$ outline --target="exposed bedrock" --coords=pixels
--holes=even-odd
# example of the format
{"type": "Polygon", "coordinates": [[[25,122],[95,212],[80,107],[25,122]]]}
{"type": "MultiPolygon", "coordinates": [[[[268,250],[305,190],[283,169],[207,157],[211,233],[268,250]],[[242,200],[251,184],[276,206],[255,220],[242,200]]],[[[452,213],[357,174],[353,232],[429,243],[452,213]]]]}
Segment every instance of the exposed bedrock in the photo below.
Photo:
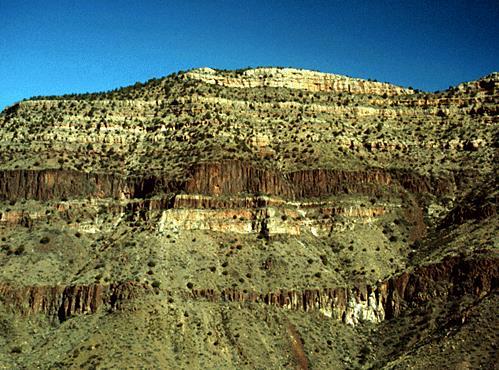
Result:
{"type": "Polygon", "coordinates": [[[113,174],[93,173],[87,173],[70,170],[56,169],[49,170],[16,170],[0,171],[0,199],[15,200],[20,198],[40,200],[44,201],[49,200],[73,197],[84,197],[89,196],[99,198],[115,197],[120,198],[145,198],[160,189],[165,192],[174,191],[181,188],[168,178],[158,177],[125,177],[113,174]]]}
{"type": "Polygon", "coordinates": [[[478,183],[472,190],[461,199],[459,201],[457,205],[452,211],[448,213],[439,226],[443,228],[453,227],[461,224],[469,220],[484,220],[497,214],[497,179],[495,176],[490,178],[482,183],[478,183]]]}
{"type": "Polygon", "coordinates": [[[462,256],[456,256],[448,257],[438,263],[419,267],[410,272],[406,272],[389,279],[378,285],[377,289],[384,298],[384,305],[386,318],[396,317],[408,306],[417,306],[430,301],[435,298],[458,298],[464,295],[470,295],[481,298],[498,288],[499,274],[498,258],[493,255],[485,254],[484,256],[468,259],[462,256]]]}
{"type": "MultiPolygon", "coordinates": [[[[437,263],[420,267],[412,271],[405,272],[373,285],[366,283],[358,283],[351,287],[344,287],[290,290],[284,289],[271,292],[251,292],[230,288],[220,290],[208,288],[192,289],[186,298],[205,299],[214,302],[259,303],[292,310],[312,311],[317,310],[321,312],[327,317],[352,325],[365,321],[378,322],[398,316],[408,308],[420,306],[437,298],[446,299],[458,298],[468,294],[480,299],[497,288],[499,279],[499,265],[496,257],[488,254],[471,259],[461,256],[449,257],[437,263]]],[[[43,313],[57,318],[62,321],[74,315],[95,312],[103,306],[113,309],[119,308],[121,303],[153,290],[148,286],[134,281],[106,285],[102,284],[16,287],[8,284],[0,284],[0,300],[23,315],[43,313]]]]}
{"type": "MultiPolygon", "coordinates": [[[[232,205],[230,201],[226,199],[220,205],[216,200],[212,202],[204,196],[194,196],[180,195],[181,199],[178,203],[175,198],[174,208],[163,211],[158,226],[160,232],[168,230],[209,230],[217,232],[256,233],[264,233],[268,236],[281,234],[296,235],[309,231],[316,235],[330,232],[335,222],[335,216],[351,217],[368,222],[373,218],[381,216],[390,211],[383,206],[371,207],[350,206],[348,207],[316,204],[314,209],[310,203],[282,203],[280,207],[272,200],[268,198],[270,204],[274,206],[261,205],[268,203],[262,199],[254,201],[259,205],[239,208],[211,207],[206,206],[232,205]]],[[[238,199],[234,199],[235,204],[239,203],[238,199]]]]}
{"type": "Polygon", "coordinates": [[[125,199],[150,197],[155,194],[174,193],[183,192],[210,195],[266,194],[291,199],[326,196],[343,193],[361,193],[367,195],[378,195],[385,186],[400,187],[414,193],[430,193],[439,195],[453,192],[455,185],[453,176],[446,178],[435,178],[424,176],[405,170],[393,170],[371,169],[350,171],[329,169],[315,169],[284,173],[275,170],[259,168],[240,161],[229,161],[221,163],[206,163],[197,165],[187,172],[187,180],[179,181],[171,179],[167,174],[160,176],[126,177],[115,174],[86,173],[63,169],[41,170],[14,170],[0,171],[0,199],[9,200],[25,199],[48,200],[75,197],[92,197],[101,198],[112,197],[125,199]]]}
{"type": "Polygon", "coordinates": [[[406,309],[410,307],[416,307],[437,298],[458,298],[466,294],[481,298],[498,288],[499,275],[497,258],[491,256],[473,259],[458,256],[447,258],[438,263],[421,267],[409,272],[405,272],[374,285],[366,283],[359,283],[350,288],[344,287],[297,290],[282,290],[266,293],[246,292],[231,288],[220,291],[212,289],[197,289],[192,292],[193,297],[207,299],[211,301],[249,302],[262,303],[283,308],[307,311],[318,310],[326,316],[339,320],[347,324],[355,325],[363,321],[378,322],[398,316],[406,309]]]}
{"type": "Polygon", "coordinates": [[[332,74],[289,68],[260,68],[245,70],[234,76],[225,76],[217,71],[210,68],[198,68],[190,71],[184,74],[185,78],[200,80],[206,83],[238,88],[273,87],[282,87],[294,89],[300,89],[312,91],[345,92],[354,94],[401,95],[411,94],[414,90],[404,88],[386,83],[365,80],[332,74]]]}
{"type": "MultiPolygon", "coordinates": [[[[195,221],[216,221],[222,223],[235,223],[241,221],[261,221],[265,219],[279,219],[282,223],[299,222],[306,223],[307,219],[321,221],[326,223],[331,221],[336,216],[367,218],[382,216],[392,210],[383,205],[370,206],[363,204],[351,203],[343,204],[328,200],[306,201],[287,201],[279,197],[259,196],[244,196],[216,197],[194,194],[178,194],[146,199],[136,199],[119,202],[93,201],[80,200],[52,202],[48,208],[66,220],[74,220],[78,218],[93,218],[105,207],[108,214],[117,216],[123,214],[138,215],[147,220],[149,217],[158,215],[157,211],[163,211],[164,221],[186,221],[184,229],[190,229],[188,223],[195,221]]],[[[43,208],[31,210],[6,208],[0,211],[0,224],[31,227],[34,222],[47,219],[47,209],[43,208]]]]}
{"type": "MultiPolygon", "coordinates": [[[[417,307],[436,298],[447,299],[457,299],[465,295],[471,295],[479,299],[497,289],[499,277],[497,257],[487,254],[473,259],[460,256],[449,257],[437,263],[417,268],[372,285],[368,283],[358,283],[351,287],[344,287],[291,290],[283,289],[271,292],[258,292],[244,291],[232,288],[220,290],[209,288],[196,288],[188,292],[178,291],[187,299],[204,299],[213,302],[259,303],[287,309],[307,311],[318,310],[326,316],[354,326],[363,321],[378,322],[398,316],[410,307],[417,307]]],[[[134,282],[125,282],[106,285],[97,284],[69,286],[38,286],[18,287],[5,284],[0,284],[0,298],[4,303],[23,315],[43,313],[57,318],[62,321],[76,314],[94,313],[103,306],[113,309],[119,309],[120,304],[152,290],[149,286],[134,282]]]]}
{"type": "Polygon", "coordinates": [[[136,297],[149,289],[147,286],[131,281],[130,282],[116,283],[107,285],[97,284],[82,285],[34,286],[28,286],[20,287],[7,284],[0,284],[0,300],[13,308],[19,313],[23,315],[28,315],[41,313],[58,318],[61,322],[74,315],[89,313],[95,313],[102,305],[107,305],[112,309],[117,309],[122,302],[136,297]]]}
{"type": "Polygon", "coordinates": [[[378,194],[381,186],[401,186],[407,190],[415,193],[428,192],[436,195],[451,192],[453,188],[453,179],[433,178],[422,176],[406,170],[396,170],[370,169],[353,171],[329,169],[310,169],[286,173],[270,170],[257,168],[238,161],[220,163],[207,163],[196,166],[193,170],[185,190],[190,193],[209,194],[213,195],[245,193],[262,193],[290,198],[298,198],[317,197],[342,193],[378,194]]]}

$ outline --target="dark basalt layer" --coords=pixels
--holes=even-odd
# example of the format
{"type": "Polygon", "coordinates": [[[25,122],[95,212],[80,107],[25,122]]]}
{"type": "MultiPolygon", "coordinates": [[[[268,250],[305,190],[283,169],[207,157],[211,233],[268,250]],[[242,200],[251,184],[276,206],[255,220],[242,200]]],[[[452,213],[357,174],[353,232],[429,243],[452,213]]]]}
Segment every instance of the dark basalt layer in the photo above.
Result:
{"type": "Polygon", "coordinates": [[[258,168],[242,162],[231,161],[222,163],[199,164],[191,169],[185,181],[178,181],[165,176],[126,177],[113,174],[86,173],[69,170],[18,170],[0,171],[0,200],[16,200],[22,198],[46,201],[55,199],[84,197],[109,198],[147,198],[155,194],[187,192],[193,194],[218,195],[265,194],[278,196],[289,199],[298,199],[348,193],[360,193],[370,195],[380,194],[382,187],[402,188],[412,193],[428,193],[439,195],[451,193],[455,185],[453,179],[431,178],[407,171],[371,169],[354,171],[319,169],[304,170],[290,173],[281,173],[274,170],[258,168]]]}
{"type": "Polygon", "coordinates": [[[18,287],[9,285],[4,283],[0,285],[0,297],[3,302],[10,306],[23,315],[37,314],[41,313],[52,317],[56,317],[61,321],[78,314],[91,313],[95,313],[102,305],[107,305],[112,309],[116,309],[124,301],[132,299],[150,289],[146,286],[133,282],[125,282],[106,285],[98,284],[83,285],[57,286],[32,286],[18,287]]]}
{"type": "MultiPolygon", "coordinates": [[[[410,272],[405,272],[374,285],[366,283],[358,283],[352,288],[344,287],[295,290],[281,290],[267,293],[249,292],[228,288],[221,291],[200,288],[192,289],[186,297],[217,302],[259,303],[273,306],[305,311],[322,310],[332,312],[333,317],[348,323],[350,315],[354,315],[350,303],[363,304],[379,313],[381,319],[390,319],[399,315],[409,307],[416,307],[435,298],[449,297],[458,298],[468,294],[480,299],[498,288],[499,278],[499,269],[498,258],[487,254],[481,257],[470,259],[463,256],[449,257],[438,263],[420,267],[410,272]]],[[[0,297],[2,301],[24,315],[41,313],[58,318],[61,322],[76,314],[94,313],[103,306],[113,309],[119,308],[120,304],[152,290],[149,286],[133,282],[125,282],[106,285],[99,284],[63,286],[41,286],[17,287],[5,284],[0,285],[0,297]]]]}
{"type": "Polygon", "coordinates": [[[332,310],[336,317],[345,321],[349,310],[349,301],[353,300],[357,303],[369,303],[370,308],[382,304],[385,319],[390,319],[399,315],[408,307],[415,307],[439,297],[451,297],[458,298],[466,294],[480,298],[497,289],[499,280],[499,271],[497,258],[490,256],[472,259],[457,256],[444,259],[439,263],[420,267],[411,272],[406,272],[374,285],[366,284],[357,284],[352,288],[340,288],[308,289],[299,291],[291,290],[284,290],[266,293],[244,292],[231,288],[218,292],[212,289],[198,289],[193,291],[193,296],[197,298],[205,298],[211,301],[248,302],[263,303],[279,307],[287,307],[306,311],[315,310],[332,310]],[[372,297],[374,293],[374,302],[369,302],[372,297]]]}

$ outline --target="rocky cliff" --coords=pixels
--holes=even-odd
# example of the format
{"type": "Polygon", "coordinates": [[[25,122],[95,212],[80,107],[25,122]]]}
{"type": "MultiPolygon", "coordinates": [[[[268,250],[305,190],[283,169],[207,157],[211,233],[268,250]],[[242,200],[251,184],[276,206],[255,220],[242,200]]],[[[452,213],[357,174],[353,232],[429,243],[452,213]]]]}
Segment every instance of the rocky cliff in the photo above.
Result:
{"type": "Polygon", "coordinates": [[[142,286],[133,282],[126,282],[107,285],[98,284],[86,285],[58,286],[38,286],[16,287],[4,284],[0,288],[4,304],[9,306],[24,315],[29,315],[44,314],[62,321],[66,320],[73,316],[81,314],[90,314],[94,313],[103,306],[111,310],[119,307],[124,301],[136,298],[141,294],[146,294],[148,290],[148,286],[142,286]]]}
{"type": "Polygon", "coordinates": [[[423,176],[407,170],[397,170],[367,169],[363,171],[316,169],[284,173],[276,170],[262,168],[238,161],[228,161],[221,163],[206,163],[194,166],[186,172],[187,179],[182,182],[166,175],[160,176],[130,176],[101,173],[88,173],[69,170],[14,170],[0,171],[0,198],[10,200],[22,198],[28,199],[45,200],[91,196],[99,198],[113,197],[127,199],[148,198],[156,194],[181,192],[210,195],[265,194],[278,196],[288,199],[303,199],[347,193],[377,194],[383,186],[399,187],[413,193],[451,194],[455,187],[454,178],[439,178],[423,176]]]}
{"type": "MultiPolygon", "coordinates": [[[[298,291],[294,290],[281,290],[264,293],[243,291],[231,287],[222,290],[195,288],[186,295],[184,291],[178,294],[195,299],[205,299],[211,302],[233,302],[241,304],[262,304],[290,310],[319,311],[325,316],[350,325],[355,325],[367,321],[376,323],[399,316],[409,307],[417,307],[438,298],[457,298],[469,295],[478,300],[490,294],[499,287],[499,271],[497,257],[486,254],[478,259],[470,259],[463,256],[449,257],[437,263],[416,268],[372,285],[364,283],[349,287],[321,288],[298,291]]],[[[5,304],[24,315],[45,314],[63,321],[75,315],[96,313],[99,309],[115,310],[125,302],[139,297],[144,294],[151,294],[152,290],[148,286],[130,282],[105,285],[101,284],[84,285],[16,287],[4,284],[0,285],[0,293],[5,304]]],[[[167,292],[171,295],[177,292],[167,292]]]]}
{"type": "Polygon", "coordinates": [[[289,68],[264,68],[250,69],[239,72],[232,75],[223,75],[212,69],[208,68],[201,68],[190,71],[185,74],[186,78],[197,79],[206,83],[235,88],[279,87],[317,92],[322,92],[358,94],[393,95],[412,94],[413,90],[400,87],[385,83],[370,81],[338,75],[324,73],[312,71],[289,68]]]}
{"type": "Polygon", "coordinates": [[[282,308],[307,311],[317,310],[327,316],[351,325],[355,325],[367,321],[376,323],[386,319],[391,319],[400,315],[409,307],[417,307],[438,298],[461,297],[468,294],[477,299],[481,299],[497,289],[499,276],[497,261],[496,257],[491,256],[475,260],[468,260],[463,257],[452,257],[435,264],[420,267],[412,271],[401,274],[380,282],[373,286],[364,284],[349,288],[335,288],[313,289],[301,291],[280,291],[261,294],[228,289],[218,293],[212,290],[194,290],[192,296],[205,298],[212,301],[220,300],[243,303],[247,302],[262,303],[282,308]]]}
{"type": "MultiPolygon", "coordinates": [[[[437,349],[436,342],[465,349],[466,338],[481,333],[492,346],[497,298],[497,223],[496,156],[498,128],[498,73],[441,92],[427,93],[379,82],[289,68],[263,68],[229,71],[201,68],[103,93],[26,99],[0,113],[0,368],[87,366],[112,363],[120,348],[128,348],[135,358],[161,356],[166,367],[192,368],[191,359],[215,368],[288,367],[323,368],[335,366],[382,368],[391,361],[406,361],[406,353],[437,349]]],[[[488,353],[472,364],[493,363],[488,353]]]]}

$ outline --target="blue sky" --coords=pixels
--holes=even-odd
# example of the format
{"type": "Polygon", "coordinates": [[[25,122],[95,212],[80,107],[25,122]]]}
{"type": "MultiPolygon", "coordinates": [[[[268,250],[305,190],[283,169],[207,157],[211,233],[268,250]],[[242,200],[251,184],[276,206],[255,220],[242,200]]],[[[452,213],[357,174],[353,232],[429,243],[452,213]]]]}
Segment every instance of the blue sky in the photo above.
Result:
{"type": "Polygon", "coordinates": [[[0,109],[17,101],[31,96],[107,90],[194,67],[206,66],[229,69],[260,66],[291,66],[378,80],[432,91],[477,78],[499,69],[499,1],[465,1],[427,0],[411,1],[365,0],[319,1],[279,0],[213,1],[184,0],[180,1],[56,0],[33,1],[13,0],[0,0],[0,109]]]}

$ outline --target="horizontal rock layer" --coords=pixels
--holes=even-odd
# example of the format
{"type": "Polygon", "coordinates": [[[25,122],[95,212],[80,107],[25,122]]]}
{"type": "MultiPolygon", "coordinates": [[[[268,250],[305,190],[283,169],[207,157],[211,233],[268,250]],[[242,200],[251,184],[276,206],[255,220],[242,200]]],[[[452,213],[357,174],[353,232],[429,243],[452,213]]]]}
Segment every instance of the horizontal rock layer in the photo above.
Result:
{"type": "Polygon", "coordinates": [[[0,171],[0,200],[16,200],[21,198],[41,200],[48,200],[75,197],[90,197],[103,198],[110,197],[126,199],[137,198],[147,198],[155,194],[186,192],[195,194],[216,195],[265,194],[291,199],[326,196],[343,193],[361,193],[367,195],[379,195],[383,187],[390,186],[401,187],[413,193],[431,193],[437,195],[445,194],[453,191],[455,179],[433,178],[416,174],[407,170],[386,170],[376,169],[353,171],[325,169],[314,169],[283,173],[274,170],[258,168],[239,161],[228,161],[221,163],[207,163],[194,166],[186,175],[187,179],[182,181],[174,180],[165,175],[161,176],[127,177],[114,174],[106,174],[86,173],[68,170],[14,170],[0,171]]]}
{"type": "MultiPolygon", "coordinates": [[[[297,290],[282,290],[264,293],[243,291],[231,288],[220,290],[208,288],[195,288],[186,293],[182,293],[186,298],[203,299],[213,302],[261,303],[281,308],[308,311],[318,310],[327,316],[352,325],[365,321],[377,322],[398,316],[409,307],[416,307],[437,298],[460,297],[466,294],[481,298],[497,289],[499,280],[499,266],[497,258],[491,254],[469,259],[461,256],[449,257],[438,263],[420,267],[393,277],[374,285],[366,283],[358,283],[353,287],[324,288],[297,290]]],[[[19,313],[24,315],[41,313],[57,317],[62,321],[76,314],[93,313],[104,305],[112,309],[118,308],[121,303],[151,290],[148,286],[134,282],[126,282],[107,285],[96,284],[69,286],[42,286],[16,287],[6,284],[0,285],[0,299],[19,313]]]]}
{"type": "Polygon", "coordinates": [[[12,307],[19,313],[23,315],[39,314],[40,313],[58,317],[61,322],[76,314],[94,313],[103,305],[109,305],[110,309],[118,308],[121,302],[134,298],[148,290],[147,286],[132,282],[124,282],[107,285],[97,284],[82,285],[36,286],[15,287],[4,283],[0,285],[0,299],[5,303],[12,307]]]}
{"type": "Polygon", "coordinates": [[[332,74],[288,68],[259,68],[243,71],[234,75],[228,75],[209,68],[200,68],[185,73],[185,77],[191,79],[200,80],[206,83],[219,85],[227,87],[244,88],[267,87],[280,87],[306,90],[316,92],[345,92],[353,94],[400,95],[413,93],[413,89],[408,89],[386,83],[365,80],[332,74]]]}
{"type": "MultiPolygon", "coordinates": [[[[355,206],[345,207],[323,206],[316,204],[314,209],[309,203],[304,206],[298,202],[293,208],[290,203],[283,203],[288,207],[279,207],[262,205],[263,201],[256,201],[257,205],[243,208],[227,208],[223,207],[205,208],[210,206],[230,205],[229,200],[225,200],[219,203],[216,199],[212,202],[205,197],[199,199],[200,205],[197,201],[199,196],[191,196],[194,198],[189,200],[186,196],[182,196],[182,207],[178,208],[177,200],[175,200],[174,208],[163,211],[158,227],[159,231],[172,230],[207,230],[219,232],[252,233],[263,233],[268,236],[280,234],[299,235],[307,230],[315,235],[322,233],[329,233],[334,225],[335,216],[370,219],[384,215],[388,210],[384,207],[365,207],[355,206]]],[[[235,198],[234,203],[239,203],[235,198]]]]}
{"type": "Polygon", "coordinates": [[[459,297],[468,294],[481,298],[498,288],[499,276],[498,259],[490,256],[485,258],[467,259],[457,256],[447,258],[438,263],[420,267],[410,272],[405,272],[375,285],[359,284],[352,288],[345,287],[301,290],[281,290],[276,292],[260,293],[239,291],[231,288],[219,292],[212,289],[194,289],[192,295],[196,298],[203,298],[213,301],[246,302],[263,303],[278,307],[307,311],[318,310],[327,316],[340,320],[345,323],[354,325],[362,321],[378,322],[398,316],[409,307],[416,307],[437,298],[442,298],[450,296],[459,297]]]}
{"type": "Polygon", "coordinates": [[[454,227],[470,220],[480,221],[496,215],[497,213],[497,200],[498,194],[497,185],[497,180],[495,176],[493,176],[482,183],[476,184],[474,188],[464,196],[460,200],[456,207],[449,212],[441,222],[439,227],[442,228],[454,227]]]}

